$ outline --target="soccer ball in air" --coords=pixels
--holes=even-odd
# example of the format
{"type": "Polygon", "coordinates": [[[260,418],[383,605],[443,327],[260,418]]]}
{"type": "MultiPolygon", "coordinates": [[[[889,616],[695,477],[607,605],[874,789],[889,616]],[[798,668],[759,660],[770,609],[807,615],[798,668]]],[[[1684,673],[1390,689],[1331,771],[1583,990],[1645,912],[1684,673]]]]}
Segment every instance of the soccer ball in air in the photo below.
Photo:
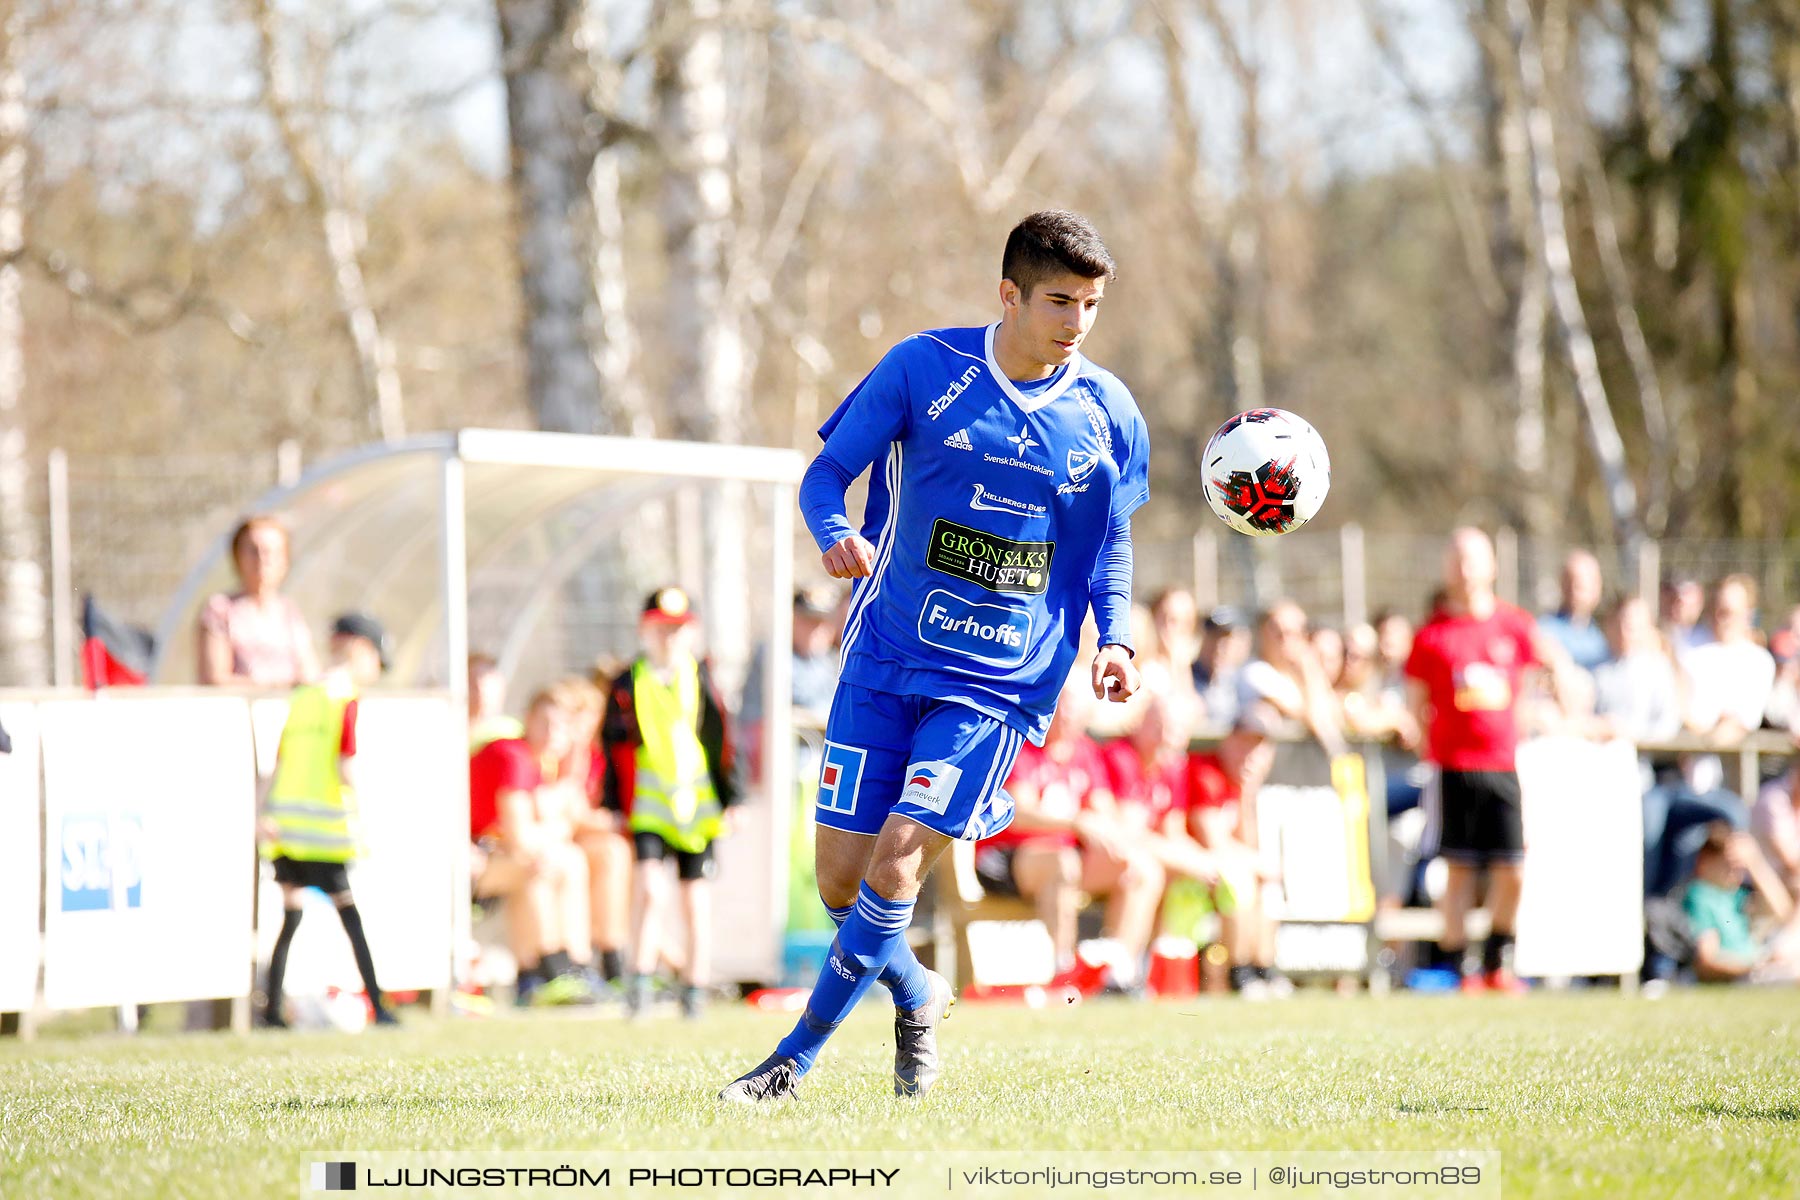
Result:
{"type": "Polygon", "coordinates": [[[1225,522],[1239,532],[1254,536],[1272,536],[1297,530],[1318,512],[1330,487],[1330,464],[1325,444],[1311,424],[1286,410],[1266,408],[1241,412],[1227,421],[1211,438],[1203,456],[1203,486],[1209,506],[1225,522]]]}

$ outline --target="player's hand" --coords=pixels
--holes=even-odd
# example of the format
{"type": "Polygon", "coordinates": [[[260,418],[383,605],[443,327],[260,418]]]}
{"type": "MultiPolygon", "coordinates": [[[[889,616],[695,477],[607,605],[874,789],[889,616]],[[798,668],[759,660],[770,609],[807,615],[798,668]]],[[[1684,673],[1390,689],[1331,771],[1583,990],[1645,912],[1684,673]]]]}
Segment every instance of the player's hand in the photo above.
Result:
{"type": "Polygon", "coordinates": [[[872,573],[875,559],[874,547],[861,536],[852,534],[841,540],[822,556],[822,564],[827,574],[832,578],[843,579],[866,577],[872,573]]]}
{"type": "Polygon", "coordinates": [[[1110,644],[1100,648],[1093,663],[1092,680],[1095,697],[1114,702],[1125,702],[1135,695],[1141,685],[1141,677],[1132,660],[1130,651],[1122,645],[1110,644]]]}

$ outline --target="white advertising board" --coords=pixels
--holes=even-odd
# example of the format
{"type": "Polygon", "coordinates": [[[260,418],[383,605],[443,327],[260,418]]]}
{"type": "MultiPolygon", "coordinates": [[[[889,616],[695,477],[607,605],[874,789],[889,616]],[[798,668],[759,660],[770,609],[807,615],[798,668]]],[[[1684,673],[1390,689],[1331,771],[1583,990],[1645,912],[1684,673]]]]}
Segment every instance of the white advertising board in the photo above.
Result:
{"type": "Polygon", "coordinates": [[[250,983],[249,935],[254,871],[254,778],[248,708],[241,698],[108,697],[45,702],[38,706],[45,790],[45,889],[44,1000],[53,1010],[245,995],[250,983]]]}
{"type": "Polygon", "coordinates": [[[38,741],[36,706],[28,703],[0,703],[0,723],[11,737],[12,753],[0,755],[0,1012],[22,1012],[32,1008],[40,956],[39,919],[40,881],[39,809],[40,801],[38,741]]]}
{"type": "Polygon", "coordinates": [[[1521,782],[1526,853],[1515,962],[1518,974],[1531,977],[1635,974],[1642,964],[1643,938],[1641,787],[1634,748],[1626,742],[1597,743],[1561,737],[1534,739],[1520,746],[1516,764],[1521,782]]]}

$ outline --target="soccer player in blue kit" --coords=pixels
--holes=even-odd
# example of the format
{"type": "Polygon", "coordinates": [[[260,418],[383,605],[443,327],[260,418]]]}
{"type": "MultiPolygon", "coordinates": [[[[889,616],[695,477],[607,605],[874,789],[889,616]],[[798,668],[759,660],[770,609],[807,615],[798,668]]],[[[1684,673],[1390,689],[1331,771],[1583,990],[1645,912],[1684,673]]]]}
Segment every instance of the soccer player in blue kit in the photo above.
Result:
{"type": "Polygon", "coordinates": [[[1094,228],[1078,214],[1048,210],[1024,218],[1007,237],[999,292],[1003,313],[994,326],[923,331],[896,345],[822,426],[823,448],[802,479],[799,503],[831,577],[856,580],[844,635],[841,677],[829,716],[816,811],[816,862],[819,893],[840,928],[800,1021],[770,1057],[721,1091],[721,1099],[748,1103],[791,1096],[838,1024],[877,979],[891,991],[896,1009],[895,1094],[923,1095],[939,1075],[936,1029],[955,999],[947,981],[918,962],[905,937],[923,880],[951,841],[986,838],[1012,821],[1013,801],[1002,788],[1024,738],[1041,744],[1091,608],[1100,634],[1091,679],[1096,695],[1123,702],[1139,688],[1128,637],[1132,559],[1130,516],[1148,497],[1148,430],[1127,388],[1080,354],[1115,264],[1094,228]],[[858,532],[846,514],[846,489],[872,467],[863,525],[858,532]]]}

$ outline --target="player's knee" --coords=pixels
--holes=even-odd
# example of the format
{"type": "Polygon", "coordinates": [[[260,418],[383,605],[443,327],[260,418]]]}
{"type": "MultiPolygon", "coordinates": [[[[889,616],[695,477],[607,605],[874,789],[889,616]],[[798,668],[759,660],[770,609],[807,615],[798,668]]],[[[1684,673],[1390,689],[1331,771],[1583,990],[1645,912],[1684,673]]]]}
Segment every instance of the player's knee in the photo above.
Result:
{"type": "Polygon", "coordinates": [[[1058,852],[1055,861],[1055,881],[1060,885],[1071,887],[1079,883],[1082,873],[1082,862],[1079,850],[1073,847],[1065,847],[1058,852]]]}

